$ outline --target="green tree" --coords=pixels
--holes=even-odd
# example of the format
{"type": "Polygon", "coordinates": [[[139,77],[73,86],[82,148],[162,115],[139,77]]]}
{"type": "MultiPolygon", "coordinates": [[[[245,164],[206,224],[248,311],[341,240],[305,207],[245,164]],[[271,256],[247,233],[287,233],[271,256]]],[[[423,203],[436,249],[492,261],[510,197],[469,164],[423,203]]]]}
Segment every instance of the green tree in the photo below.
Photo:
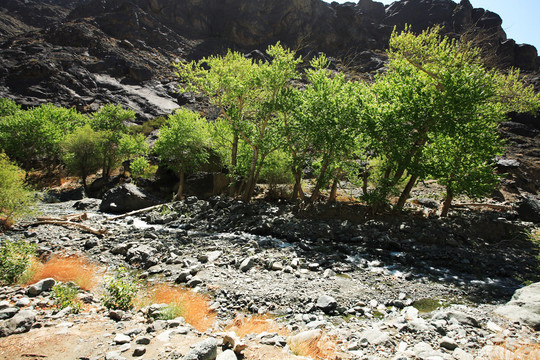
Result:
{"type": "MultiPolygon", "coordinates": [[[[144,173],[144,169],[148,168],[149,164],[145,157],[149,152],[149,147],[146,141],[146,137],[142,134],[123,134],[119,141],[118,148],[118,153],[122,161],[131,161],[130,169],[131,173],[136,176],[142,175],[144,173]]],[[[125,174],[126,168],[124,168],[124,176],[125,174]]]]}
{"type": "Polygon", "coordinates": [[[241,198],[246,202],[251,200],[263,165],[267,156],[281,147],[283,143],[281,131],[284,121],[283,107],[284,99],[289,95],[291,88],[291,80],[299,77],[296,67],[301,60],[295,57],[295,52],[284,49],[279,43],[268,48],[267,53],[272,62],[254,62],[235,52],[230,52],[224,57],[212,57],[184,66],[177,64],[178,75],[188,83],[188,89],[202,92],[210,97],[212,102],[220,108],[222,116],[230,126],[233,138],[231,142],[231,166],[234,170],[238,170],[237,161],[239,142],[243,142],[249,149],[250,159],[245,175],[247,179],[243,193],[241,198]]]}
{"type": "Polygon", "coordinates": [[[34,198],[34,194],[25,183],[25,172],[19,168],[14,164],[10,162],[8,158],[4,153],[0,153],[0,216],[4,225],[9,226],[13,220],[18,218],[30,212],[35,202],[34,198]]]}
{"type": "Polygon", "coordinates": [[[159,157],[161,161],[165,162],[172,170],[177,172],[180,178],[180,184],[174,200],[180,200],[183,198],[184,178],[186,172],[195,169],[203,163],[207,162],[209,157],[208,148],[210,144],[210,134],[209,125],[206,119],[195,113],[186,109],[181,109],[170,115],[165,126],[160,129],[159,137],[155,144],[154,150],[159,157]]]}
{"type": "Polygon", "coordinates": [[[530,87],[525,87],[515,72],[505,75],[484,66],[479,51],[468,43],[440,36],[440,29],[436,27],[415,35],[408,28],[400,34],[394,32],[390,40],[389,69],[385,74],[378,77],[373,87],[372,99],[366,117],[370,146],[383,161],[385,169],[381,187],[389,189],[408,179],[395,208],[401,209],[418,179],[433,176],[448,186],[444,215],[454,196],[465,191],[472,196],[485,193],[487,183],[494,183],[485,176],[492,171],[492,160],[501,150],[501,143],[496,135],[481,136],[488,132],[493,132],[506,113],[513,110],[531,110],[538,106],[538,99],[530,87]]]}
{"type": "Polygon", "coordinates": [[[107,104],[101,108],[98,112],[92,115],[90,123],[93,129],[102,133],[104,140],[101,144],[100,155],[102,163],[103,177],[109,177],[112,170],[118,165],[119,157],[118,148],[120,140],[123,135],[127,133],[127,127],[125,122],[135,118],[135,112],[129,109],[125,109],[120,105],[107,104]]]}
{"type": "Polygon", "coordinates": [[[295,192],[301,193],[300,185],[303,165],[306,161],[317,159],[319,164],[318,174],[310,200],[315,201],[319,199],[321,188],[326,185],[340,174],[343,162],[348,160],[355,149],[361,141],[360,137],[363,131],[362,118],[362,96],[365,88],[359,83],[347,81],[343,73],[332,74],[327,68],[328,64],[326,57],[322,56],[311,60],[312,69],[307,70],[306,74],[310,83],[291,104],[290,108],[292,115],[285,129],[287,136],[289,150],[293,156],[293,166],[296,185],[295,192]]]}
{"type": "Polygon", "coordinates": [[[65,153],[63,158],[69,173],[80,177],[85,191],[87,188],[87,177],[100,169],[102,162],[100,157],[102,146],[104,140],[103,133],[94,130],[87,124],[67,136],[64,140],[62,145],[65,153]]]}
{"type": "Polygon", "coordinates": [[[11,115],[3,117],[0,123],[0,146],[8,156],[26,170],[31,170],[32,161],[40,159],[50,166],[57,165],[61,157],[61,143],[64,137],[78,127],[83,125],[87,121],[86,117],[75,110],[56,107],[50,103],[24,111],[17,111],[11,115]]]}

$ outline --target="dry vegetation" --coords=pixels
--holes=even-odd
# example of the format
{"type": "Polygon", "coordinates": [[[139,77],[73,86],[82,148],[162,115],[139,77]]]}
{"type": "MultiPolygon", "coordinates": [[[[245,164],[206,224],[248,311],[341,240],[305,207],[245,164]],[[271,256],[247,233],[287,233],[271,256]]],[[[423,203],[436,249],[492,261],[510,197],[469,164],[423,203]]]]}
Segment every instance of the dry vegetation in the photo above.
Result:
{"type": "Polygon", "coordinates": [[[215,312],[210,309],[209,303],[209,299],[205,296],[183,288],[172,286],[168,284],[157,284],[148,289],[144,298],[138,300],[140,304],[150,303],[159,304],[167,304],[178,311],[178,316],[184,317],[185,321],[199,331],[204,331],[211,327],[215,320],[216,316],[215,312]]]}
{"type": "Polygon", "coordinates": [[[292,352],[296,355],[310,357],[315,360],[341,360],[342,358],[337,351],[337,340],[334,338],[325,334],[321,335],[309,341],[301,342],[296,342],[292,341],[288,344],[292,352]]]}
{"type": "Polygon", "coordinates": [[[530,344],[515,346],[511,346],[507,344],[499,346],[494,346],[491,350],[491,354],[488,355],[487,360],[536,360],[540,359],[540,344],[530,344]]]}
{"type": "Polygon", "coordinates": [[[226,329],[234,332],[241,338],[245,336],[250,334],[273,333],[277,333],[280,335],[288,335],[288,330],[284,327],[276,323],[273,318],[267,315],[246,316],[242,315],[237,315],[233,321],[228,325],[226,329]]]}
{"type": "Polygon", "coordinates": [[[73,282],[78,285],[81,289],[89,291],[95,287],[99,281],[99,267],[83,257],[73,255],[68,257],[55,256],[43,264],[37,260],[33,260],[25,284],[28,285],[33,284],[43,279],[49,278],[53,278],[57,281],[64,282],[73,282]]]}

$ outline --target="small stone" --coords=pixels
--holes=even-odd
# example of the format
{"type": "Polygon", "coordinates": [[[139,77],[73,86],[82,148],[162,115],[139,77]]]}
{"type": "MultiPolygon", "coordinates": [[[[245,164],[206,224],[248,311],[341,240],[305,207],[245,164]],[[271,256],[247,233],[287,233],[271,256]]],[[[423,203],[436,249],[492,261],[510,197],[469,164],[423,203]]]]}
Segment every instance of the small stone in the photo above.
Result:
{"type": "Polygon", "coordinates": [[[216,360],[236,360],[238,359],[236,355],[232,350],[229,349],[225,351],[217,356],[216,360]]]}
{"type": "Polygon", "coordinates": [[[323,312],[328,313],[336,309],[337,307],[337,302],[333,297],[326,295],[322,295],[317,299],[316,306],[316,307],[322,310],[323,312]]]}
{"type": "Polygon", "coordinates": [[[146,345],[150,344],[151,340],[152,339],[148,336],[145,336],[138,338],[136,341],[137,344],[142,345],[146,345]]]}
{"type": "Polygon", "coordinates": [[[197,286],[202,284],[203,283],[202,279],[197,276],[195,276],[189,280],[186,285],[189,287],[193,288],[197,286]]]}
{"type": "Polygon", "coordinates": [[[239,269],[243,272],[247,272],[248,271],[252,268],[254,267],[255,263],[254,259],[251,257],[247,257],[249,258],[244,259],[240,265],[239,269]]]}
{"type": "Polygon", "coordinates": [[[28,306],[30,303],[31,302],[29,298],[25,297],[23,297],[16,302],[14,306],[20,308],[22,308],[28,306]]]}
{"type": "Polygon", "coordinates": [[[134,348],[133,356],[135,357],[139,357],[145,354],[146,352],[146,348],[142,346],[141,346],[134,348]]]}
{"type": "Polygon", "coordinates": [[[452,351],[458,347],[458,345],[454,339],[450,338],[445,336],[445,337],[442,338],[440,342],[440,347],[447,349],[451,351],[452,351]]]}
{"type": "Polygon", "coordinates": [[[372,345],[376,345],[376,346],[385,344],[389,342],[390,338],[388,334],[379,330],[380,329],[372,328],[362,332],[359,336],[359,340],[362,342],[366,342],[372,345]]]}
{"type": "Polygon", "coordinates": [[[114,339],[113,341],[118,345],[129,343],[131,340],[132,339],[128,336],[124,334],[117,334],[114,339]]]}

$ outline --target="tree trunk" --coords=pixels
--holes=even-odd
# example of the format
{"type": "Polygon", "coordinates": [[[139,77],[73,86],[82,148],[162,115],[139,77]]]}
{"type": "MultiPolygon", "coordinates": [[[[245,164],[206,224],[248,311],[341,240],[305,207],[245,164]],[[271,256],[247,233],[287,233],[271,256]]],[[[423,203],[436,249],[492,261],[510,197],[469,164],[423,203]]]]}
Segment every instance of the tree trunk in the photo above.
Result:
{"type": "Polygon", "coordinates": [[[295,183],[292,196],[292,200],[296,200],[297,198],[304,199],[305,196],[303,191],[301,182],[302,180],[302,168],[300,167],[295,171],[293,172],[294,180],[295,178],[295,183]]]}
{"type": "Polygon", "coordinates": [[[441,217],[446,217],[448,214],[453,198],[453,191],[451,187],[452,184],[450,182],[449,184],[446,188],[447,192],[446,196],[441,213],[441,217]]]}
{"type": "Polygon", "coordinates": [[[231,157],[231,171],[235,171],[233,170],[235,169],[237,164],[237,160],[238,146],[239,138],[238,134],[234,134],[232,146],[231,157]]]}
{"type": "Polygon", "coordinates": [[[363,174],[362,177],[362,187],[363,195],[367,195],[368,189],[368,183],[369,175],[369,171],[366,169],[363,174]]]}
{"type": "Polygon", "coordinates": [[[179,201],[183,199],[183,195],[184,179],[185,178],[183,169],[181,169],[179,173],[180,181],[178,191],[174,199],[174,201],[179,201]]]}
{"type": "Polygon", "coordinates": [[[332,202],[336,201],[337,197],[337,194],[338,180],[336,177],[333,182],[330,194],[328,201],[328,202],[332,202]]]}
{"type": "Polygon", "coordinates": [[[320,189],[322,186],[323,179],[329,164],[329,158],[330,157],[326,158],[321,169],[321,172],[317,181],[316,185],[310,198],[310,202],[314,202],[318,200],[320,196],[320,189]]]}
{"type": "Polygon", "coordinates": [[[255,174],[257,164],[258,156],[258,149],[254,149],[254,152],[252,158],[249,175],[247,180],[246,187],[241,199],[245,202],[249,202],[251,199],[253,195],[254,188],[255,174]]]}
{"type": "Polygon", "coordinates": [[[408,199],[411,191],[415,184],[418,179],[418,175],[411,175],[411,176],[403,191],[402,192],[398,201],[395,208],[396,210],[401,211],[403,208],[407,199],[408,199]]]}

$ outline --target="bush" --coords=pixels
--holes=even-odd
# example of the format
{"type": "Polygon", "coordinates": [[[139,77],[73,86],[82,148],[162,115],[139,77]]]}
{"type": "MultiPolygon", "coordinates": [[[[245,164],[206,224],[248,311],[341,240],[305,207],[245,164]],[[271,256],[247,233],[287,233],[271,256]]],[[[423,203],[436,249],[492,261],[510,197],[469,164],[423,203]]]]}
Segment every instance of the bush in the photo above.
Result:
{"type": "Polygon", "coordinates": [[[0,98],[0,117],[12,115],[21,110],[19,105],[17,105],[14,101],[4,98],[0,98]]]}
{"type": "Polygon", "coordinates": [[[18,111],[8,116],[3,117],[0,123],[0,139],[1,149],[13,160],[26,170],[30,170],[32,166],[32,161],[39,159],[49,165],[56,165],[60,159],[61,151],[60,145],[66,134],[70,133],[87,122],[87,118],[73,109],[57,108],[50,103],[23,111],[18,111]]]}
{"type": "Polygon", "coordinates": [[[11,284],[16,283],[23,274],[29,267],[31,263],[31,259],[35,256],[36,246],[35,244],[27,243],[23,241],[14,242],[8,239],[6,239],[0,248],[0,282],[7,284],[11,284]]]}
{"type": "Polygon", "coordinates": [[[150,163],[149,162],[146,158],[142,157],[138,157],[133,160],[130,166],[132,176],[137,177],[142,176],[146,173],[148,168],[150,167],[150,163]]]}
{"type": "Polygon", "coordinates": [[[102,162],[100,151],[103,140],[102,133],[95,131],[87,124],[66,137],[62,144],[65,152],[64,159],[68,172],[75,175],[79,176],[85,189],[87,188],[86,178],[90,175],[98,171],[102,162]]]}
{"type": "Polygon", "coordinates": [[[15,165],[11,163],[5,154],[0,153],[0,216],[2,219],[0,225],[9,226],[13,220],[21,216],[30,212],[35,201],[33,193],[24,182],[25,173],[15,165]]]}
{"type": "Polygon", "coordinates": [[[133,301],[137,293],[137,285],[134,279],[130,276],[125,268],[122,267],[117,269],[114,276],[108,279],[105,285],[105,292],[102,299],[102,302],[105,307],[109,309],[116,309],[127,310],[133,308],[133,301]]]}
{"type": "Polygon", "coordinates": [[[78,313],[81,311],[82,307],[81,303],[75,300],[76,297],[79,292],[79,290],[75,284],[71,283],[67,283],[63,284],[58,284],[54,286],[52,290],[52,294],[55,304],[58,309],[62,309],[70,307],[72,313],[78,313]]]}

